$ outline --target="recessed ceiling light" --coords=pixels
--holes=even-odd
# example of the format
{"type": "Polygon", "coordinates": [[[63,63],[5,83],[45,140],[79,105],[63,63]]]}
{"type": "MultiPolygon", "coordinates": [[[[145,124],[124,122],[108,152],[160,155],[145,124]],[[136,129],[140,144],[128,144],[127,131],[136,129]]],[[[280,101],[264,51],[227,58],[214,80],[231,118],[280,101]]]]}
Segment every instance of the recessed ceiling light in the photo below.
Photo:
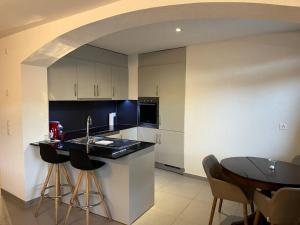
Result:
{"type": "Polygon", "coordinates": [[[176,30],[176,32],[181,32],[183,30],[179,27],[177,27],[176,30]]]}

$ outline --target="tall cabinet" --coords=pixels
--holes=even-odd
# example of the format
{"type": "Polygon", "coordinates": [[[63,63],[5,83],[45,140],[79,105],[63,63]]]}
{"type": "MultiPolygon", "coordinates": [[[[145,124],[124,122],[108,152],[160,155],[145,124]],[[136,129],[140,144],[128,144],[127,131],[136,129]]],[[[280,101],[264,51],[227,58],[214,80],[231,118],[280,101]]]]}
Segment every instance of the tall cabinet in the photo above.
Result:
{"type": "Polygon", "coordinates": [[[162,51],[143,54],[139,55],[139,97],[159,97],[159,129],[146,128],[140,127],[139,130],[139,135],[140,140],[153,140],[156,144],[155,150],[156,152],[156,162],[167,165],[180,168],[184,168],[184,118],[185,96],[186,61],[186,49],[184,48],[175,49],[162,51]]]}

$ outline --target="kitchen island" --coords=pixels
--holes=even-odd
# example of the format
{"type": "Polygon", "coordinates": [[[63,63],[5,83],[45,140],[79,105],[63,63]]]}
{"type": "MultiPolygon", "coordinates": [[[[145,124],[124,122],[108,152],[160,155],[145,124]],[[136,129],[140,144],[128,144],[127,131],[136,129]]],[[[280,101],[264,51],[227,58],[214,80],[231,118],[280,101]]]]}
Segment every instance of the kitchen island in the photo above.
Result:
{"type": "MultiPolygon", "coordinates": [[[[134,145],[129,145],[125,148],[110,148],[94,145],[93,144],[89,146],[89,154],[92,159],[102,161],[106,163],[105,166],[95,171],[99,180],[102,185],[104,195],[112,216],[112,219],[125,224],[131,224],[144,213],[154,205],[154,144],[146,142],[139,142],[134,145]]],[[[62,154],[66,154],[73,149],[85,149],[87,145],[74,141],[64,141],[66,142],[49,143],[57,149],[62,154]]],[[[74,184],[79,171],[71,166],[68,162],[67,167],[73,179],[74,184]]],[[[90,211],[103,216],[105,216],[105,212],[101,206],[90,209],[92,210],[90,211]]],[[[32,143],[32,145],[35,150],[39,150],[39,143],[32,143]]],[[[69,205],[70,196],[67,196],[62,200],[69,205]]],[[[91,202],[97,202],[97,199],[91,198],[91,202]]],[[[85,187],[79,188],[83,191],[85,187]]],[[[92,190],[96,189],[93,185],[92,190]]],[[[121,139],[116,139],[114,140],[118,141],[121,139]]]]}

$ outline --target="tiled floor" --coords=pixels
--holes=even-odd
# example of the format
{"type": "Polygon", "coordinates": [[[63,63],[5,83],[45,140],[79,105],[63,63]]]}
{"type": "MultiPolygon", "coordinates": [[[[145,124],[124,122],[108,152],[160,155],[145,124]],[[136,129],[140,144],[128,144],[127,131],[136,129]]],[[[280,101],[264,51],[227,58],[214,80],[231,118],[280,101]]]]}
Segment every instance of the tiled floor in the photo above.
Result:
{"type": "MultiPolygon", "coordinates": [[[[134,225],[207,225],[212,202],[212,197],[208,183],[206,182],[165,171],[156,169],[155,174],[156,181],[155,184],[155,206],[147,212],[134,223],[134,225]]],[[[39,218],[35,218],[33,214],[34,208],[23,209],[17,204],[11,200],[0,198],[0,225],[54,225],[54,215],[53,202],[50,200],[45,201],[41,209],[39,218]]],[[[241,219],[242,213],[242,208],[240,204],[224,201],[222,213],[216,212],[213,225],[220,224],[225,225],[229,224],[234,220],[241,219]]],[[[75,208],[72,212],[69,225],[81,225],[85,224],[84,212],[75,208]]],[[[114,222],[109,222],[103,217],[91,215],[91,225],[97,224],[112,225],[120,225],[120,223],[114,222]]],[[[66,211],[66,205],[62,204],[60,213],[62,219],[66,211]]]]}

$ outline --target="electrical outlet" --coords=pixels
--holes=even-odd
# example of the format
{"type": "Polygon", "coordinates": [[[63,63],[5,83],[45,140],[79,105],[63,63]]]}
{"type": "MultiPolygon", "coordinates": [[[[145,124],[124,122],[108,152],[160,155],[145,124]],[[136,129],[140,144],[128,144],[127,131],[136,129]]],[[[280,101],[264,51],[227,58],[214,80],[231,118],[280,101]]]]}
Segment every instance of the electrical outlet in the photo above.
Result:
{"type": "Polygon", "coordinates": [[[288,126],[287,123],[283,122],[281,123],[279,123],[279,129],[282,130],[288,130],[288,126]]]}

